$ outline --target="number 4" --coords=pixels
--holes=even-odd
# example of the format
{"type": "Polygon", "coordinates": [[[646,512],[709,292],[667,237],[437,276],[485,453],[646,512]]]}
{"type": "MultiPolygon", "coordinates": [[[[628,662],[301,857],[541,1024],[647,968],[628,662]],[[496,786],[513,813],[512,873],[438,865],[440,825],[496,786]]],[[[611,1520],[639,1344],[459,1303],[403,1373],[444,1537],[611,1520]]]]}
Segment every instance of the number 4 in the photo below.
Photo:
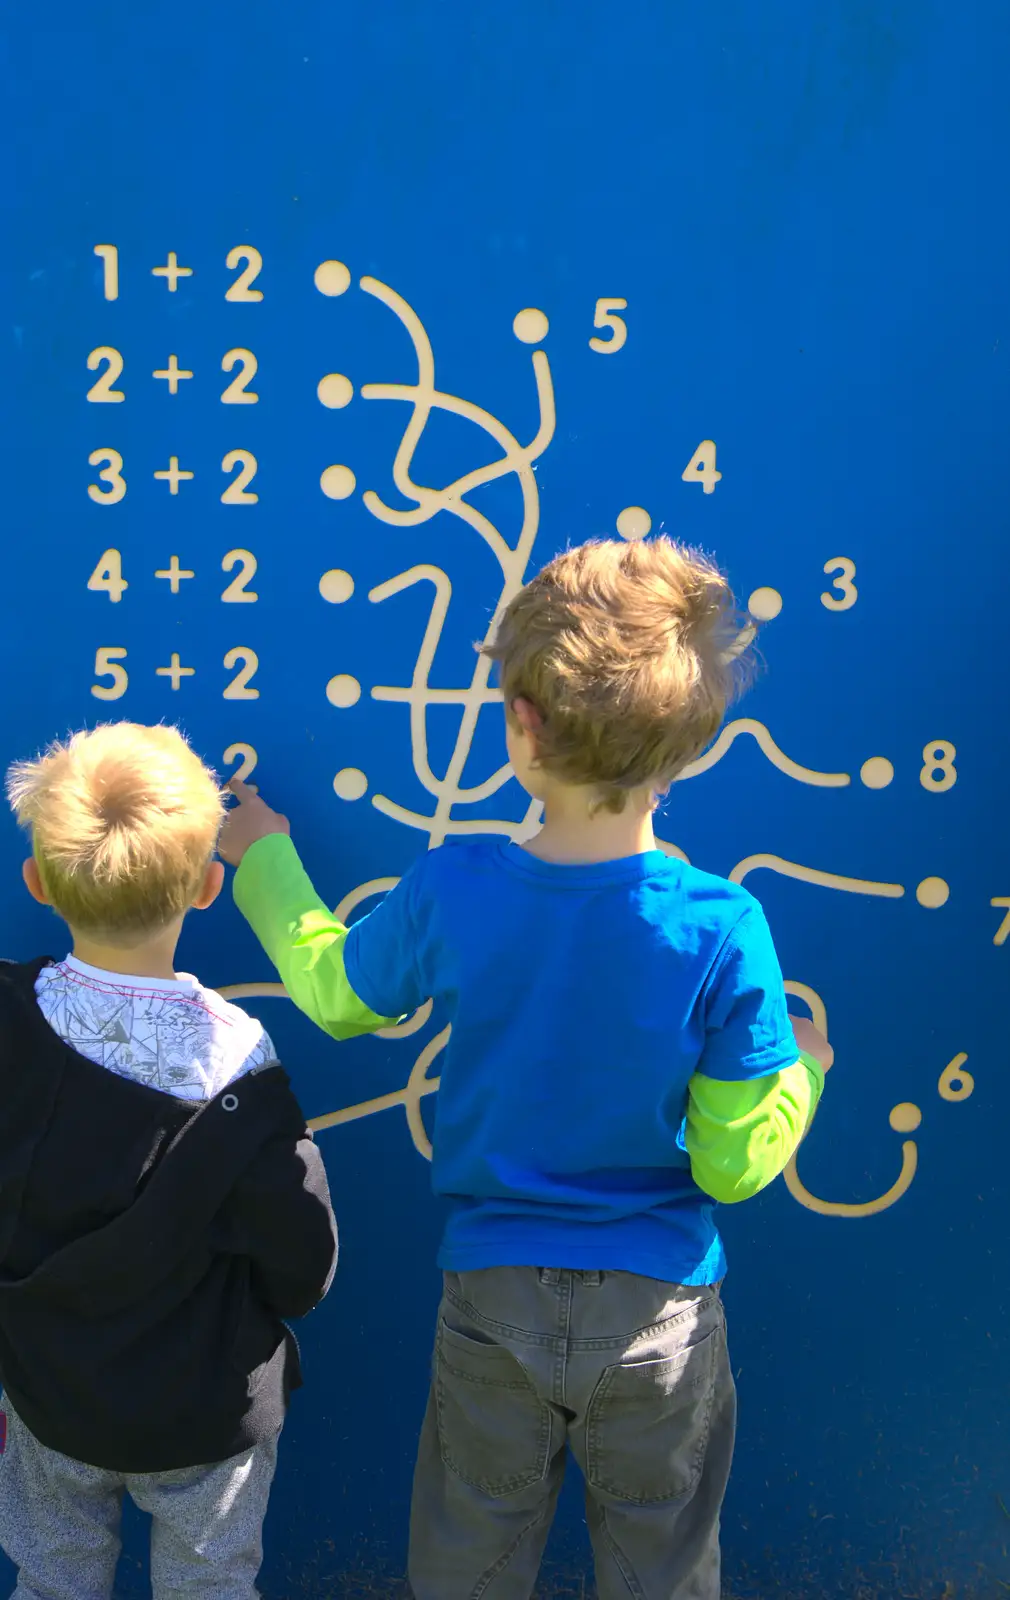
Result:
{"type": "Polygon", "coordinates": [[[1006,913],[993,939],[993,945],[1002,946],[1010,936],[1010,896],[992,898],[990,903],[993,908],[1004,909],[1006,913]]]}
{"type": "Polygon", "coordinates": [[[706,494],[714,492],[715,484],[722,479],[722,473],[716,470],[716,444],[711,440],[703,440],[697,448],[682,475],[682,481],[693,483],[701,483],[706,494]]]}
{"type": "Polygon", "coordinates": [[[104,551],[88,581],[87,586],[90,591],[106,592],[112,603],[119,603],[128,584],[122,575],[121,556],[119,550],[111,548],[104,551]]]}

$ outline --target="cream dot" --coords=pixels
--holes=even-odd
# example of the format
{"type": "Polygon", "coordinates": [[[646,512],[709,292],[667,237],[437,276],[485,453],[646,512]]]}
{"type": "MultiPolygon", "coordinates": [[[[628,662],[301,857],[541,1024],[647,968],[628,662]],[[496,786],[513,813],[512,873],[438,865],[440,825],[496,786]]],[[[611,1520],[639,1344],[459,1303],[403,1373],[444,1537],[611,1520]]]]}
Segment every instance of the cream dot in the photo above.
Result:
{"type": "Polygon", "coordinates": [[[350,599],[354,591],[354,580],[349,573],[341,569],[330,569],[321,576],[318,587],[322,598],[331,604],[341,604],[350,599]]]}
{"type": "Polygon", "coordinates": [[[549,330],[549,322],[547,316],[537,308],[526,308],[518,312],[513,322],[513,331],[518,340],[527,344],[538,344],[546,337],[549,330]]]}
{"type": "Polygon", "coordinates": [[[866,760],[860,770],[860,777],[863,784],[867,787],[875,790],[885,788],[894,780],[894,767],[889,759],[882,757],[874,757],[866,760]]]}
{"type": "Polygon", "coordinates": [[[748,601],[748,611],[757,621],[770,621],[779,615],[782,609],[782,595],[773,587],[760,587],[753,592],[748,601]]]}
{"type": "Polygon", "coordinates": [[[941,907],[947,902],[950,893],[949,886],[946,881],[939,877],[927,877],[918,884],[916,891],[916,897],[919,904],[923,907],[933,909],[941,907]]]}
{"type": "Polygon", "coordinates": [[[326,696],[330,703],[336,707],[346,709],[357,703],[361,694],[361,686],[358,680],[350,674],[338,674],[330,679],[326,687],[326,696]]]}
{"type": "Polygon", "coordinates": [[[349,467],[342,465],[331,465],[324,470],[320,478],[320,486],[324,494],[330,499],[341,500],[348,498],[354,491],[356,484],[355,475],[349,467]]]}
{"type": "Polygon", "coordinates": [[[921,1125],[922,1115],[920,1108],[910,1101],[895,1105],[888,1116],[892,1130],[903,1133],[909,1133],[914,1131],[921,1125]]]}
{"type": "Polygon", "coordinates": [[[339,770],[333,780],[333,787],[337,796],[346,801],[355,801],[361,798],[367,792],[368,782],[366,775],[359,769],[350,767],[339,770]]]}
{"type": "Polygon", "coordinates": [[[353,386],[348,378],[340,374],[332,373],[323,377],[317,386],[317,396],[322,405],[331,409],[341,409],[348,405],[353,397],[353,386]]]}
{"type": "Polygon", "coordinates": [[[350,270],[342,263],[335,260],[326,260],[318,266],[314,274],[314,282],[318,291],[328,297],[340,296],[349,288],[351,281],[350,270]]]}
{"type": "Polygon", "coordinates": [[[637,506],[628,506],[621,511],[616,520],[616,528],[619,535],[626,540],[634,542],[645,538],[651,530],[652,524],[651,516],[644,508],[637,506]]]}

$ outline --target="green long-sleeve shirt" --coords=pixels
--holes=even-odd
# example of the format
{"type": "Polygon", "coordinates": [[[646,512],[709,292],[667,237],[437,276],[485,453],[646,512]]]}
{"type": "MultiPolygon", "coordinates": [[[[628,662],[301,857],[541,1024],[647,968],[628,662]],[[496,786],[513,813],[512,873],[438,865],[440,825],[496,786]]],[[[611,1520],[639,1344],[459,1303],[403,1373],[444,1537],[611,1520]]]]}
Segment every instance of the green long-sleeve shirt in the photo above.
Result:
{"type": "MultiPolygon", "coordinates": [[[[274,964],[292,1001],[321,1028],[337,1039],[348,1039],[389,1025],[399,1019],[378,1014],[354,990],[345,967],[344,950],[348,932],[316,893],[289,838],[273,834],[250,847],[234,879],[234,899],[274,964]]],[[[704,1192],[722,1203],[736,1203],[756,1194],[782,1172],[808,1129],[823,1087],[823,1071],[815,1058],[803,1053],[795,1063],[769,1075],[734,1081],[694,1073],[688,1085],[684,1138],[694,1180],[704,1192]]]]}

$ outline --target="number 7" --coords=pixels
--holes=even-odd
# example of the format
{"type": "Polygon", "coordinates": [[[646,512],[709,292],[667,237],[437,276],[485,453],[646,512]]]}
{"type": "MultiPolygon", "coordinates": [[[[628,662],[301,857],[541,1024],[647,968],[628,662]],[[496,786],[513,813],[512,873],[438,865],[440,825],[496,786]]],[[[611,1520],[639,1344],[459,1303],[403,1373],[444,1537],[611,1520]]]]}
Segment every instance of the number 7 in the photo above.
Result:
{"type": "Polygon", "coordinates": [[[994,946],[1002,946],[1010,936],[1010,896],[992,898],[990,903],[993,908],[1006,909],[1006,913],[993,939],[994,946]]]}

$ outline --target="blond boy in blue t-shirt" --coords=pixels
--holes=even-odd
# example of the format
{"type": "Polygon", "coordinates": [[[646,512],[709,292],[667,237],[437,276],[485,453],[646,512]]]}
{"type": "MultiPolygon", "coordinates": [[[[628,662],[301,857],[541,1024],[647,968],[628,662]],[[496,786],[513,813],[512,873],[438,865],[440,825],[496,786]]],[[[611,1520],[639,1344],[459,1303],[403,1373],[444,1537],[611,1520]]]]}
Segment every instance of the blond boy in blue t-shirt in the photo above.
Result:
{"type": "Polygon", "coordinates": [[[708,561],[662,537],[647,543],[592,542],[558,556],[509,605],[487,650],[500,664],[509,759],[520,784],[545,807],[542,830],[524,847],[496,838],[471,838],[423,856],[377,909],[348,931],[333,917],[303,872],[284,819],[242,786],[220,849],[238,868],[234,894],[299,1007],[338,1039],[381,1027],[434,997],[451,1022],[435,1119],[433,1186],[449,1203],[440,1261],[444,1276],[431,1394],[417,1455],[409,1569],[416,1600],[529,1600],[570,1449],[583,1472],[600,1600],[717,1600],[720,1591],[718,1525],[734,1445],[735,1401],[719,1287],[726,1268],[713,1205],[754,1195],[785,1167],[814,1115],[830,1053],[807,1024],[791,1023],[772,939],[762,909],[746,890],[663,853],[652,832],[656,800],[716,734],[738,679],[737,631],[728,584],[708,561]]]}

